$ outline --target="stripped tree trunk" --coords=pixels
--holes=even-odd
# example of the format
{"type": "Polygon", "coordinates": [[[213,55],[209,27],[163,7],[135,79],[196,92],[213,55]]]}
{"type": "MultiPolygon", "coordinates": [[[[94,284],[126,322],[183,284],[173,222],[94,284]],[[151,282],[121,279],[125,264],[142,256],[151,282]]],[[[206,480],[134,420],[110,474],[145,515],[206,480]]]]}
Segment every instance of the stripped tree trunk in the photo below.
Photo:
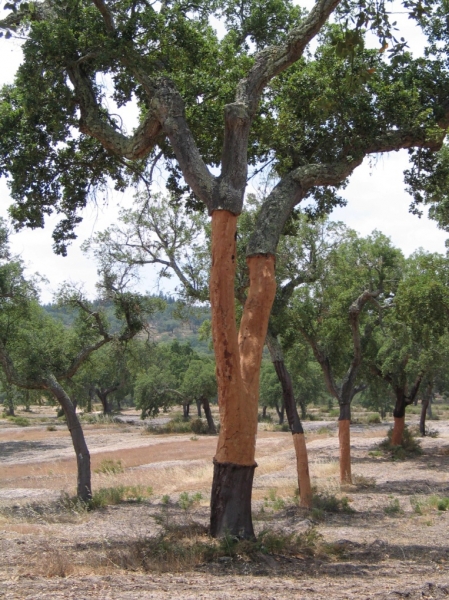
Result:
{"type": "MultiPolygon", "coordinates": [[[[403,434],[405,426],[405,417],[406,407],[413,403],[417,395],[424,373],[419,373],[409,393],[407,395],[407,384],[405,381],[400,385],[393,386],[396,396],[396,401],[393,413],[394,419],[394,423],[391,441],[391,444],[395,446],[402,445],[403,439],[403,434]]],[[[389,381],[388,376],[392,382],[391,376],[387,375],[384,380],[389,381]]]]}
{"type": "Polygon", "coordinates": [[[297,411],[291,378],[285,364],[282,349],[276,337],[268,331],[266,341],[275,370],[282,387],[284,404],[286,409],[287,417],[292,434],[295,451],[297,467],[298,486],[300,498],[300,506],[306,508],[311,508],[312,504],[312,491],[308,463],[308,458],[303,427],[297,411]]]}
{"type": "Polygon", "coordinates": [[[235,316],[234,283],[236,263],[236,233],[237,217],[229,211],[217,210],[212,213],[212,262],[210,282],[210,295],[212,310],[212,330],[216,362],[216,368],[221,426],[214,463],[214,471],[211,501],[211,535],[215,537],[223,535],[227,532],[241,538],[254,538],[251,511],[251,501],[252,485],[255,467],[255,445],[257,429],[258,394],[261,357],[266,335],[268,320],[275,292],[274,259],[272,255],[255,255],[247,259],[250,278],[250,286],[242,317],[239,335],[237,331],[235,316]]]}
{"type": "Polygon", "coordinates": [[[340,412],[338,424],[339,426],[339,438],[340,460],[340,482],[347,484],[352,484],[351,465],[350,440],[350,404],[340,404],[340,412]]]}
{"type": "Polygon", "coordinates": [[[64,411],[66,418],[77,460],[77,495],[82,501],[87,502],[91,499],[92,495],[91,488],[91,473],[90,456],[82,428],[71,399],[59,383],[52,375],[46,378],[46,386],[59,403],[64,411]]]}

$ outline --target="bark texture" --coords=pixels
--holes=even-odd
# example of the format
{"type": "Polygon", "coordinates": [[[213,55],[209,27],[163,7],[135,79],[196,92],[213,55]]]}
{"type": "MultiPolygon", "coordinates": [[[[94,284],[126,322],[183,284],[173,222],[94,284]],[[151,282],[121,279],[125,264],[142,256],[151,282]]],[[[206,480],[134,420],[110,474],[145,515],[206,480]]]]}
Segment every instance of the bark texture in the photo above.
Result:
{"type": "Polygon", "coordinates": [[[300,506],[309,509],[312,507],[312,491],[309,472],[307,451],[304,433],[293,433],[293,441],[295,449],[297,465],[298,482],[300,499],[300,506]]]}
{"type": "Polygon", "coordinates": [[[214,537],[219,537],[229,534],[242,539],[255,539],[251,516],[251,497],[254,472],[257,465],[246,466],[229,463],[219,463],[214,460],[214,472],[211,499],[211,515],[210,534],[214,537]]]}
{"type": "Polygon", "coordinates": [[[251,515],[251,491],[255,465],[255,446],[257,427],[260,364],[267,331],[269,316],[275,293],[274,256],[259,255],[247,258],[249,273],[250,285],[242,316],[239,333],[237,333],[235,314],[234,285],[236,262],[236,230],[237,218],[233,213],[224,210],[212,212],[212,261],[210,281],[210,297],[212,309],[212,331],[216,361],[216,369],[221,426],[216,452],[211,504],[211,535],[221,536],[227,531],[236,536],[247,538],[254,537],[251,515]]]}
{"type": "Polygon", "coordinates": [[[338,421],[339,427],[339,436],[340,458],[340,477],[341,483],[352,484],[350,448],[350,419],[344,419],[338,421]]]}
{"type": "Polygon", "coordinates": [[[84,436],[82,427],[70,398],[62,387],[53,376],[47,379],[47,387],[59,403],[64,411],[66,418],[77,460],[77,496],[86,503],[92,498],[91,483],[91,473],[90,454],[84,436]]]}
{"type": "Polygon", "coordinates": [[[403,440],[403,434],[405,426],[405,414],[402,416],[394,417],[394,423],[391,441],[391,445],[397,446],[401,445],[403,440]]]}

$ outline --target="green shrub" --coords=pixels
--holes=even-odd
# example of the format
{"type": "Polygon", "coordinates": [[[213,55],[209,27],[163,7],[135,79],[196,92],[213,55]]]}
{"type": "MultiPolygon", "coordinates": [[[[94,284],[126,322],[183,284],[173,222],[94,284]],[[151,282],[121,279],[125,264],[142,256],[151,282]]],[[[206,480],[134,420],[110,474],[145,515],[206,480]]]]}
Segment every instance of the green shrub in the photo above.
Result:
{"type": "Polygon", "coordinates": [[[192,432],[199,435],[204,434],[202,435],[207,434],[209,433],[209,429],[206,421],[204,421],[200,418],[198,418],[192,421],[191,420],[190,427],[192,432]]]}
{"type": "Polygon", "coordinates": [[[393,460],[403,460],[407,458],[422,455],[423,452],[419,440],[416,439],[412,431],[406,426],[404,428],[402,444],[397,446],[392,444],[391,442],[393,430],[392,428],[388,431],[387,436],[379,445],[378,448],[385,453],[390,455],[393,460]]]}
{"type": "Polygon", "coordinates": [[[190,496],[188,492],[184,492],[179,495],[178,505],[186,512],[190,510],[194,504],[198,504],[202,499],[202,494],[200,492],[191,495],[190,496]]]}
{"type": "Polygon", "coordinates": [[[332,418],[339,417],[340,413],[340,409],[333,409],[329,411],[329,417],[332,418]]]}
{"type": "Polygon", "coordinates": [[[379,414],[372,414],[374,415],[369,415],[367,420],[368,424],[378,424],[382,423],[382,420],[379,414]]]}
{"type": "Polygon", "coordinates": [[[321,494],[314,494],[312,501],[312,505],[313,509],[317,509],[323,513],[328,512],[334,513],[339,512],[351,513],[355,511],[349,506],[349,500],[347,496],[343,496],[339,498],[334,495],[330,494],[323,493],[321,494]]]}
{"type": "Polygon", "coordinates": [[[25,427],[30,426],[31,422],[27,418],[19,416],[8,416],[7,419],[11,422],[18,426],[25,427]]]}

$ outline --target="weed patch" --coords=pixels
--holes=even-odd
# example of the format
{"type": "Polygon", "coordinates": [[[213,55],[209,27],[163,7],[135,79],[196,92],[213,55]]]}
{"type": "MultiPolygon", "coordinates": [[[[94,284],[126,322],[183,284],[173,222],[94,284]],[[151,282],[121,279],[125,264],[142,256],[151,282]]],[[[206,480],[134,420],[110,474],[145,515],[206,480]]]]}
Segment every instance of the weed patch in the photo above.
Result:
{"type": "Polygon", "coordinates": [[[114,475],[119,474],[124,472],[124,468],[122,464],[121,460],[104,459],[100,464],[99,469],[95,469],[95,473],[99,474],[114,475]]]}

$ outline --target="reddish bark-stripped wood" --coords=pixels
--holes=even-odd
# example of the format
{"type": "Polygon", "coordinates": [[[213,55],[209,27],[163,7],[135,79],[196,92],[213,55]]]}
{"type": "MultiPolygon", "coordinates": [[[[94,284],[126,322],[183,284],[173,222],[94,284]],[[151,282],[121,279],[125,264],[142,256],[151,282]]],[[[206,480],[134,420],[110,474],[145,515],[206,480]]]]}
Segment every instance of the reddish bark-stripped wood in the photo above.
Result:
{"type": "Polygon", "coordinates": [[[295,449],[297,465],[297,470],[299,490],[300,500],[300,506],[304,508],[312,508],[312,490],[310,481],[310,477],[308,465],[308,457],[304,433],[293,433],[293,440],[295,449]]]}
{"type": "Polygon", "coordinates": [[[210,280],[210,298],[212,311],[211,320],[216,366],[219,408],[221,425],[215,460],[220,463],[228,463],[244,465],[253,465],[255,452],[255,429],[249,425],[254,420],[252,406],[245,400],[245,391],[240,370],[240,360],[235,313],[234,286],[236,263],[236,232],[237,218],[230,211],[213,211],[212,218],[212,260],[210,280]]]}
{"type": "Polygon", "coordinates": [[[350,419],[343,419],[338,421],[339,427],[339,436],[340,458],[340,477],[341,483],[350,484],[352,483],[350,450],[350,419]]]}
{"type": "Polygon", "coordinates": [[[395,446],[401,445],[403,440],[403,434],[405,426],[405,415],[400,417],[394,417],[394,423],[391,441],[391,444],[395,446]]]}
{"type": "Polygon", "coordinates": [[[269,318],[276,291],[275,270],[275,257],[271,255],[256,255],[247,258],[250,285],[241,320],[238,340],[240,359],[241,373],[245,388],[253,411],[252,417],[257,430],[257,419],[260,371],[261,360],[266,338],[269,318]]]}
{"type": "Polygon", "coordinates": [[[249,271],[250,285],[238,336],[235,318],[234,285],[236,262],[236,233],[237,217],[229,211],[221,210],[212,212],[212,261],[210,283],[210,295],[212,310],[212,330],[216,363],[219,408],[221,425],[216,454],[211,501],[211,535],[222,536],[226,531],[239,537],[250,538],[254,537],[251,514],[251,494],[255,463],[255,443],[256,439],[260,365],[268,324],[269,316],[275,293],[274,255],[254,255],[247,259],[249,271]]]}

